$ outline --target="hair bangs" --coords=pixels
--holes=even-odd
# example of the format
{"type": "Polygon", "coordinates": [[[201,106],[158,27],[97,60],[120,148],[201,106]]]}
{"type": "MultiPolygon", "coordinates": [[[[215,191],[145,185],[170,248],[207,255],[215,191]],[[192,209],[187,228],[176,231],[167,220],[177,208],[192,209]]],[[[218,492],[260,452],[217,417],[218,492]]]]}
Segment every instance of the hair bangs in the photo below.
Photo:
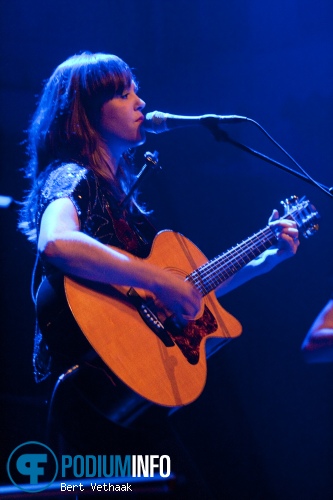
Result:
{"type": "Polygon", "coordinates": [[[81,83],[85,92],[87,100],[96,107],[101,107],[106,101],[111,99],[116,95],[120,95],[123,91],[131,86],[132,82],[136,83],[133,73],[127,64],[117,56],[98,53],[90,55],[88,64],[81,64],[81,70],[85,72],[81,83]]]}

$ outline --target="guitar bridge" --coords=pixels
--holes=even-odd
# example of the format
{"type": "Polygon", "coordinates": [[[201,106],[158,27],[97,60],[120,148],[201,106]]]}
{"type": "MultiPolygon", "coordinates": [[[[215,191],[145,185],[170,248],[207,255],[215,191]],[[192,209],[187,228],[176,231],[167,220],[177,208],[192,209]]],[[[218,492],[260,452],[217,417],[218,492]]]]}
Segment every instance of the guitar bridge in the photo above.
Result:
{"type": "Polygon", "coordinates": [[[131,301],[131,302],[136,308],[141,317],[146,324],[160,339],[164,343],[166,347],[171,347],[175,344],[161,322],[156,315],[147,304],[145,300],[137,293],[135,289],[131,287],[127,293],[127,295],[131,301]]]}

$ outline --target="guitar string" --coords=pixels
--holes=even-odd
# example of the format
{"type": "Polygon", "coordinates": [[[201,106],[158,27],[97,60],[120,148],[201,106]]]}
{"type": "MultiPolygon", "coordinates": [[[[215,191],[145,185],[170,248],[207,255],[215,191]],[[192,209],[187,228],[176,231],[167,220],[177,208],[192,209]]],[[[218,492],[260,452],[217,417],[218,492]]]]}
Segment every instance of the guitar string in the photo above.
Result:
{"type": "MultiPolygon", "coordinates": [[[[253,259],[259,255],[276,241],[276,236],[270,226],[266,227],[212,260],[204,264],[187,276],[187,280],[191,281],[196,288],[200,291],[203,296],[207,294],[253,259]]],[[[299,228],[303,228],[307,230],[309,222],[313,219],[314,213],[308,201],[301,200],[301,202],[289,212],[284,214],[281,218],[283,219],[290,218],[294,220],[299,228]]]]}
{"type": "Polygon", "coordinates": [[[276,237],[269,226],[267,227],[217,257],[201,266],[190,274],[187,278],[205,295],[241,268],[265,249],[268,242],[270,247],[276,237]],[[218,271],[218,277],[216,274],[218,271]]]}
{"type": "Polygon", "coordinates": [[[251,253],[251,258],[246,257],[242,256],[234,259],[232,263],[229,265],[222,264],[224,266],[217,270],[220,273],[216,274],[216,270],[211,272],[213,272],[213,279],[210,275],[204,280],[203,284],[205,293],[207,293],[215,288],[224,281],[232,275],[238,271],[254,257],[256,256],[251,253]]]}
{"type": "Polygon", "coordinates": [[[233,250],[235,254],[229,262],[224,262],[230,252],[218,259],[216,259],[212,266],[204,270],[204,272],[200,269],[194,274],[194,283],[200,290],[205,295],[239,270],[246,264],[255,257],[259,255],[262,251],[271,246],[271,242],[267,245],[267,240],[263,239],[257,242],[248,248],[242,251],[239,255],[237,254],[238,248],[234,248],[233,250]]]}
{"type": "Polygon", "coordinates": [[[214,289],[226,279],[246,265],[251,260],[259,255],[272,244],[275,238],[274,234],[273,234],[270,229],[268,230],[270,238],[263,233],[259,236],[258,234],[251,242],[249,240],[243,248],[236,248],[238,252],[230,263],[224,262],[224,258],[221,262],[216,262],[216,265],[210,269],[210,274],[207,281],[210,286],[210,290],[214,289]]]}
{"type": "Polygon", "coordinates": [[[258,254],[258,251],[254,252],[254,249],[263,244],[265,240],[265,235],[260,232],[236,246],[216,258],[212,261],[204,265],[192,273],[192,282],[206,294],[208,291],[208,287],[215,283],[218,284],[242,267],[246,263],[250,260],[249,257],[252,253],[252,258],[258,254]],[[220,276],[216,278],[216,271],[218,271],[220,276]],[[225,261],[229,259],[229,263],[225,261]],[[230,254],[233,257],[230,259],[230,254]]]}

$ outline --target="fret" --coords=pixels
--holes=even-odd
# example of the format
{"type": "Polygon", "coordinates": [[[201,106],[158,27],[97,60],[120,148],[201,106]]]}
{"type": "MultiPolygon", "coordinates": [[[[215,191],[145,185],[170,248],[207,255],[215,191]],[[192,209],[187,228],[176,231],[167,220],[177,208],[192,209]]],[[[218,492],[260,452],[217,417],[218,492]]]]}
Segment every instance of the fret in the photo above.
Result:
{"type": "MultiPolygon", "coordinates": [[[[199,267],[187,276],[186,280],[191,282],[200,292],[204,296],[208,294],[258,256],[277,242],[277,238],[270,226],[266,227],[254,234],[250,237],[235,246],[199,267]]],[[[303,199],[299,203],[297,198],[291,200],[284,203],[285,209],[285,214],[281,218],[294,220],[305,236],[309,236],[319,228],[315,223],[319,217],[318,212],[303,199]]]]}

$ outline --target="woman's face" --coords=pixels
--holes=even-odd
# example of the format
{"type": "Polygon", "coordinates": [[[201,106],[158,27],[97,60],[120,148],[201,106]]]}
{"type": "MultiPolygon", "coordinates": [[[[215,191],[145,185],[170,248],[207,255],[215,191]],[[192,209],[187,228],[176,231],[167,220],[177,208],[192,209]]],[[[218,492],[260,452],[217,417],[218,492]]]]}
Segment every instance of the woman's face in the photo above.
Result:
{"type": "Polygon", "coordinates": [[[134,83],[129,88],[125,89],[121,95],[117,95],[110,100],[104,103],[101,110],[100,131],[104,139],[106,140],[111,151],[115,148],[117,153],[121,150],[121,153],[131,147],[135,147],[145,142],[145,131],[142,125],[144,120],[144,116],[142,111],[145,106],[145,102],[138,97],[134,83]]]}

